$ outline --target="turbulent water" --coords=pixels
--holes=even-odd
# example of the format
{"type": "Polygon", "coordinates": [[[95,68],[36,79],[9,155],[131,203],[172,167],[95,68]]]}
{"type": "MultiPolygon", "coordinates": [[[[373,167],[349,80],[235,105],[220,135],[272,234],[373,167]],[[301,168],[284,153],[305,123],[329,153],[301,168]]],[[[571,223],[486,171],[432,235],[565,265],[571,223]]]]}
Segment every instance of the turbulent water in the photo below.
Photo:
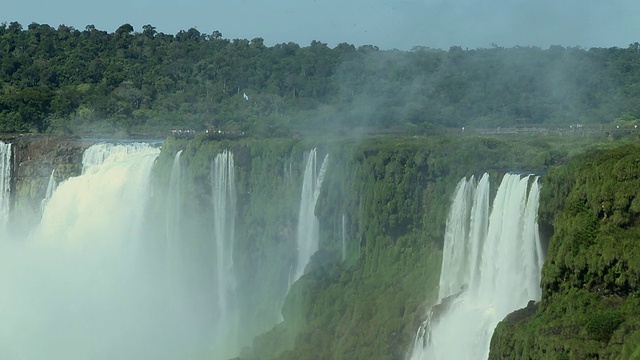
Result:
{"type": "Polygon", "coordinates": [[[461,180],[457,187],[446,225],[439,293],[440,304],[434,307],[428,315],[428,320],[418,334],[411,359],[484,359],[488,357],[490,339],[496,324],[509,313],[527,305],[528,300],[538,300],[540,296],[540,272],[543,260],[536,219],[539,197],[538,177],[506,174],[498,189],[490,212],[489,205],[490,183],[486,173],[477,183],[474,178],[461,180]]]}
{"type": "Polygon", "coordinates": [[[299,212],[299,218],[297,236],[297,261],[296,270],[294,274],[293,281],[299,279],[304,273],[305,268],[314,253],[318,251],[319,231],[319,223],[315,213],[315,209],[324,177],[328,160],[328,154],[325,156],[319,169],[317,162],[317,150],[314,148],[309,152],[304,173],[299,212]]]}
{"type": "MultiPolygon", "coordinates": [[[[85,150],[82,161],[83,167],[83,174],[95,166],[102,165],[106,163],[116,163],[128,160],[129,156],[132,155],[147,151],[151,148],[149,144],[145,143],[115,144],[117,143],[98,143],[85,150]]],[[[154,149],[154,152],[159,153],[158,149],[154,149]]]]}
{"type": "Polygon", "coordinates": [[[10,200],[11,162],[11,145],[0,141],[0,240],[4,237],[6,237],[6,228],[8,221],[10,200]]]}
{"type": "MultiPolygon", "coordinates": [[[[41,220],[26,238],[10,238],[0,232],[0,343],[0,359],[201,359],[220,360],[236,357],[254,336],[267,330],[276,323],[284,297],[284,286],[301,276],[312,255],[318,250],[319,225],[314,213],[327,165],[328,156],[318,160],[315,148],[307,154],[300,203],[285,204],[291,208],[300,207],[297,238],[292,232],[289,244],[278,244],[282,261],[271,265],[269,274],[256,274],[236,264],[235,246],[238,215],[234,155],[228,149],[214,156],[208,176],[211,193],[198,195],[195,201],[186,190],[194,186],[181,150],[176,152],[170,169],[153,171],[160,149],[145,143],[116,144],[100,143],[86,149],[83,155],[81,175],[55,183],[57,171],[52,171],[41,205],[41,220]],[[168,177],[152,179],[151,173],[168,177]]],[[[0,225],[5,226],[9,213],[11,145],[0,143],[0,225]]],[[[298,178],[291,163],[284,167],[283,180],[291,187],[298,178]]],[[[343,230],[342,242],[347,241],[343,230]]]]}
{"type": "Polygon", "coordinates": [[[154,242],[144,236],[151,230],[144,217],[150,193],[150,171],[160,149],[144,144],[116,145],[98,144],[85,151],[83,174],[60,183],[45,206],[41,221],[28,239],[11,239],[0,244],[0,353],[1,359],[152,359],[213,358],[211,320],[205,309],[190,299],[199,297],[197,292],[187,293],[170,282],[157,264],[165,260],[152,250],[154,242]]]}

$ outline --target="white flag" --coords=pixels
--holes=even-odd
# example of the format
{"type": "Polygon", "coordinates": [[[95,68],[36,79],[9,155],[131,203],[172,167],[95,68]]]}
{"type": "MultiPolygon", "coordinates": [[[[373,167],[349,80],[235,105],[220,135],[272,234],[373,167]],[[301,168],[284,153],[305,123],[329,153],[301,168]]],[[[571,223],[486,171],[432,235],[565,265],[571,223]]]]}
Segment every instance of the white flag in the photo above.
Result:
{"type": "Polygon", "coordinates": [[[249,98],[246,93],[243,93],[244,98],[245,100],[249,100],[249,98]]]}

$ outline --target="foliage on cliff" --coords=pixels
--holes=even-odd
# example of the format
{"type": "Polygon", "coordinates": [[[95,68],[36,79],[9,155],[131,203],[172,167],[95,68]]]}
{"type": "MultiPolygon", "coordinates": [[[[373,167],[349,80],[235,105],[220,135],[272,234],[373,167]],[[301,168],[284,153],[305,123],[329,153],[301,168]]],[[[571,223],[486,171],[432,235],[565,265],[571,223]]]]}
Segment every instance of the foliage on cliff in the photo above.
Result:
{"type": "MultiPolygon", "coordinates": [[[[194,140],[170,139],[164,142],[154,170],[152,198],[147,210],[148,221],[157,221],[156,234],[149,234],[149,250],[162,252],[166,243],[166,192],[175,155],[181,149],[183,169],[181,241],[187,244],[190,275],[208,278],[215,271],[207,254],[214,252],[209,224],[212,217],[211,163],[217,154],[228,148],[235,157],[238,200],[234,265],[237,269],[237,292],[244,294],[237,306],[247,310],[242,317],[244,344],[248,347],[242,354],[243,359],[259,358],[306,359],[310,358],[399,359],[409,346],[421,317],[435,299],[445,218],[453,189],[461,177],[489,171],[494,178],[510,170],[544,171],[548,166],[564,163],[570,155],[593,142],[593,138],[577,138],[571,143],[551,137],[369,137],[356,139],[302,138],[243,139],[215,141],[198,135],[194,140]],[[293,286],[284,300],[291,263],[295,257],[295,235],[305,152],[314,147],[331,158],[316,211],[321,223],[320,251],[313,257],[306,274],[293,286]],[[284,321],[272,328],[279,318],[281,308],[284,321]]],[[[603,306],[588,328],[590,336],[602,339],[633,304],[627,304],[613,312],[603,306]]],[[[551,175],[558,181],[545,182],[543,189],[551,194],[563,192],[573,173],[554,170],[551,175]]],[[[50,151],[62,159],[46,159],[42,162],[61,171],[68,160],[78,166],[79,160],[65,151],[50,151]]],[[[617,219],[615,223],[633,222],[632,218],[616,215],[624,206],[623,199],[613,198],[606,219],[617,219]]],[[[51,168],[41,166],[38,187],[43,188],[51,168]]],[[[579,294],[573,297],[584,302],[593,300],[579,294]]],[[[74,156],[80,156],[80,147],[72,146],[74,156]]],[[[628,287],[623,280],[615,291],[628,287]]],[[[576,163],[557,169],[574,169],[576,163]]],[[[208,299],[196,299],[209,307],[208,299]]],[[[185,284],[186,291],[197,282],[185,284]]],[[[598,271],[607,271],[604,264],[598,271]]]]}
{"type": "Polygon", "coordinates": [[[511,315],[498,326],[491,343],[491,359],[541,358],[582,359],[614,358],[635,359],[640,355],[640,315],[637,310],[640,304],[640,146],[629,145],[610,150],[591,151],[576,158],[567,165],[552,168],[545,178],[541,201],[541,221],[551,222],[555,231],[551,239],[542,277],[543,298],[537,306],[521,310],[511,315]]]}
{"type": "MultiPolygon", "coordinates": [[[[338,358],[363,359],[401,359],[413,340],[417,328],[429,305],[436,301],[444,226],[451,195],[459,178],[488,171],[497,178],[507,170],[521,170],[540,171],[564,156],[554,156],[554,147],[539,139],[503,139],[470,136],[464,138],[436,137],[375,137],[363,139],[305,140],[293,145],[289,156],[300,161],[301,155],[294,155],[312,146],[330,155],[329,165],[316,210],[321,226],[320,251],[313,256],[304,276],[292,285],[282,309],[284,320],[271,330],[255,338],[252,345],[241,354],[242,359],[315,359],[338,358]]],[[[243,141],[250,150],[254,145],[251,140],[243,141]]],[[[296,226],[294,218],[288,226],[296,226]]],[[[251,222],[252,215],[248,215],[246,221],[251,222]]],[[[251,244],[250,238],[243,246],[251,244]]]]}
{"type": "Polygon", "coordinates": [[[417,47],[411,51],[382,51],[371,45],[357,47],[344,42],[332,48],[317,40],[306,46],[288,42],[266,47],[262,38],[226,40],[218,30],[206,35],[193,28],[173,34],[160,33],[150,23],[137,32],[127,23],[110,33],[88,24],[85,29],[34,23],[24,26],[13,22],[0,24],[0,132],[49,131],[69,132],[166,130],[170,127],[185,127],[199,130],[211,125],[269,135],[286,131],[320,131],[361,128],[422,132],[430,130],[433,125],[452,127],[470,126],[485,127],[542,124],[610,123],[616,119],[621,124],[634,124],[640,116],[638,80],[640,76],[640,44],[635,43],[626,48],[565,48],[557,46],[545,49],[527,47],[474,49],[451,48],[447,51],[417,47]]]}

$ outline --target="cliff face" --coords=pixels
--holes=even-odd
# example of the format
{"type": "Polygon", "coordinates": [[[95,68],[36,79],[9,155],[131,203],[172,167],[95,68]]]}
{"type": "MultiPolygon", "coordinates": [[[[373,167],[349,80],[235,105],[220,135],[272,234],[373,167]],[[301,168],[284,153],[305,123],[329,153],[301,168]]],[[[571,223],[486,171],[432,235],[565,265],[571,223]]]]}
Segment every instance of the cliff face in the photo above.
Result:
{"type": "MultiPolygon", "coordinates": [[[[238,197],[234,257],[237,294],[241,300],[235,303],[243,309],[241,316],[246,347],[240,356],[244,359],[314,359],[339,358],[362,359],[401,359],[412,342],[419,323],[426,310],[436,299],[444,225],[451,195],[460,178],[488,171],[497,179],[504,171],[522,169],[541,172],[552,157],[546,144],[525,144],[515,141],[476,137],[460,138],[405,138],[383,137],[360,140],[285,139],[228,141],[190,140],[170,140],[164,143],[162,153],[154,170],[155,188],[167,187],[174,157],[179,150],[184,168],[183,219],[189,241],[204,244],[210,243],[211,195],[210,168],[216,154],[228,148],[234,154],[238,197]],[[320,154],[330,154],[329,163],[315,212],[320,224],[319,250],[312,258],[305,275],[288,288],[287,281],[296,252],[296,231],[305,153],[314,146],[320,154]]],[[[161,219],[167,202],[159,192],[154,192],[153,218],[161,219]]],[[[210,251],[206,245],[201,245],[201,252],[210,251]]]]}
{"type": "MultiPolygon", "coordinates": [[[[436,300],[445,218],[456,183],[464,176],[489,172],[493,178],[512,170],[542,171],[566,154],[537,139],[530,141],[468,136],[464,137],[369,138],[362,140],[291,139],[191,140],[166,140],[153,170],[153,193],[145,216],[151,225],[149,251],[165,251],[170,206],[180,211],[180,240],[185,247],[181,256],[189,261],[184,270],[187,278],[203,277],[203,283],[185,284],[185,288],[213,283],[212,256],[216,251],[211,234],[212,204],[212,163],[219,152],[229,150],[234,154],[237,201],[233,260],[235,301],[242,331],[243,359],[303,359],[336,358],[363,359],[403,359],[426,309],[436,300]],[[315,212],[320,224],[319,251],[312,258],[304,276],[294,284],[288,284],[296,252],[296,233],[305,155],[312,148],[331,157],[315,212]],[[171,204],[168,193],[173,162],[179,150],[183,169],[180,201],[171,204]]],[[[541,220],[556,228],[543,278],[544,301],[510,316],[497,330],[492,356],[507,358],[562,353],[578,357],[629,352],[634,339],[640,342],[633,312],[637,296],[636,231],[640,211],[636,167],[640,152],[635,146],[608,153],[591,154],[552,171],[544,178],[541,220]],[[598,350],[605,343],[610,350],[598,350]]],[[[44,139],[15,141],[13,228],[24,233],[36,223],[52,170],[57,182],[80,173],[82,154],[89,142],[44,139]]]]}
{"type": "Polygon", "coordinates": [[[20,138],[12,142],[13,164],[13,195],[10,230],[17,235],[25,235],[40,219],[40,209],[41,201],[45,198],[47,188],[51,175],[54,170],[54,180],[58,183],[69,177],[79,175],[82,169],[82,159],[83,151],[92,143],[83,141],[53,139],[55,138],[20,138]]]}
{"type": "Polygon", "coordinates": [[[550,169],[546,177],[541,200],[540,220],[551,224],[555,230],[549,245],[548,255],[543,269],[542,282],[543,297],[540,303],[514,313],[498,326],[491,342],[491,359],[544,358],[588,359],[607,358],[638,358],[640,354],[640,237],[640,146],[626,146],[614,150],[591,152],[576,158],[567,165],[550,169]]]}

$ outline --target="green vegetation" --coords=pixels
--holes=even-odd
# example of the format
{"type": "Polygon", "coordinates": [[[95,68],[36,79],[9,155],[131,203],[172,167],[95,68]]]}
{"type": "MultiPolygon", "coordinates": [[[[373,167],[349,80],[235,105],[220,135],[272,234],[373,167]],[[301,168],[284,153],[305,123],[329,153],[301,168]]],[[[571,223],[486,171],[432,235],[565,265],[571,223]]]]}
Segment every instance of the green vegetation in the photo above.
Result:
{"type": "MultiPolygon", "coordinates": [[[[445,220],[454,187],[461,177],[489,172],[494,180],[507,171],[544,172],[540,216],[541,227],[555,229],[543,272],[543,301],[513,314],[499,326],[492,343],[492,358],[637,358],[640,353],[640,324],[638,286],[640,266],[638,260],[640,165],[640,146],[624,144],[638,141],[636,133],[620,141],[612,141],[614,137],[476,136],[468,133],[463,136],[370,136],[357,139],[345,137],[251,138],[212,140],[201,134],[190,140],[170,138],[164,142],[154,170],[153,196],[147,213],[149,221],[158,221],[157,234],[149,234],[149,239],[165,239],[165,192],[175,154],[181,149],[184,168],[182,234],[187,245],[188,270],[195,277],[213,272],[208,256],[214,250],[210,240],[211,197],[210,166],[217,153],[229,148],[234,153],[238,199],[238,213],[234,263],[238,271],[236,279],[239,293],[252,295],[239,299],[244,328],[242,359],[401,359],[410,346],[425,310],[436,301],[445,220]],[[296,223],[305,151],[317,146],[319,154],[330,154],[329,167],[315,213],[321,221],[320,250],[312,259],[306,275],[293,285],[282,305],[291,261],[295,258],[296,223]],[[342,261],[343,230],[347,245],[346,259],[342,261]],[[274,328],[281,308],[284,320],[274,328]]],[[[66,168],[71,153],[79,155],[81,149],[68,145],[61,149],[55,140],[38,152],[50,155],[40,163],[52,165],[38,175],[28,165],[30,153],[24,151],[18,162],[29,179],[39,177],[40,189],[53,168],[68,176],[79,169],[66,168]]],[[[36,183],[21,178],[20,198],[36,183]]],[[[154,241],[151,251],[163,251],[164,241],[154,241]]],[[[18,140],[36,145],[40,140],[18,140]]],[[[185,292],[194,284],[185,283],[185,292]]]]}
{"type": "Polygon", "coordinates": [[[416,47],[411,51],[382,51],[371,45],[358,47],[344,43],[332,48],[315,40],[306,47],[290,42],[266,47],[261,38],[226,40],[218,30],[205,35],[193,28],[172,35],[159,32],[151,25],[144,25],[140,33],[127,23],[110,33],[88,25],[83,31],[62,25],[57,29],[45,24],[31,23],[25,28],[17,22],[0,24],[0,132],[110,133],[151,132],[165,133],[170,127],[200,130],[212,126],[264,136],[271,136],[295,131],[312,132],[390,131],[408,133],[432,133],[443,127],[474,127],[478,128],[534,125],[613,124],[628,128],[637,125],[639,115],[640,43],[631,44],[628,48],[565,48],[557,46],[545,49],[527,47],[474,49],[469,50],[453,47],[447,51],[416,47]]]}
{"type": "MultiPolygon", "coordinates": [[[[314,359],[337,358],[364,359],[401,359],[411,344],[417,328],[428,307],[436,301],[444,226],[451,195],[460,178],[489,171],[496,180],[505,171],[516,170],[543,171],[549,166],[566,160],[570,152],[593,144],[593,139],[577,138],[572,147],[560,147],[552,137],[411,137],[377,136],[360,139],[340,138],[284,138],[213,141],[198,135],[194,140],[166,140],[155,170],[159,173],[154,178],[167,180],[174,154],[181,149],[186,166],[184,204],[187,210],[186,218],[195,222],[187,227],[206,229],[206,221],[209,202],[209,169],[212,160],[219,151],[230,148],[234,153],[239,204],[234,263],[244,271],[238,275],[238,289],[250,289],[252,296],[241,306],[254,312],[243,314],[251,336],[258,335],[241,354],[241,359],[314,359]],[[316,210],[321,225],[320,251],[313,256],[304,276],[292,286],[283,306],[277,299],[286,289],[286,284],[272,279],[286,279],[289,270],[287,262],[295,257],[295,234],[301,181],[304,169],[303,154],[312,147],[317,147],[320,154],[330,154],[329,164],[316,210]],[[267,323],[281,305],[284,321],[273,328],[267,323]],[[342,261],[343,226],[347,247],[346,259],[342,261]]],[[[594,334],[610,325],[594,320],[594,334]]],[[[162,194],[157,194],[154,201],[162,201],[162,194]]]]}
{"type": "Polygon", "coordinates": [[[577,157],[568,164],[550,169],[545,179],[541,199],[540,220],[553,226],[555,231],[550,243],[542,279],[543,296],[538,308],[527,316],[515,317],[500,324],[492,340],[490,359],[515,358],[550,358],[585,359],[609,358],[636,359],[639,353],[640,315],[637,310],[640,305],[640,242],[640,146],[628,145],[609,150],[593,150],[577,157]]]}

